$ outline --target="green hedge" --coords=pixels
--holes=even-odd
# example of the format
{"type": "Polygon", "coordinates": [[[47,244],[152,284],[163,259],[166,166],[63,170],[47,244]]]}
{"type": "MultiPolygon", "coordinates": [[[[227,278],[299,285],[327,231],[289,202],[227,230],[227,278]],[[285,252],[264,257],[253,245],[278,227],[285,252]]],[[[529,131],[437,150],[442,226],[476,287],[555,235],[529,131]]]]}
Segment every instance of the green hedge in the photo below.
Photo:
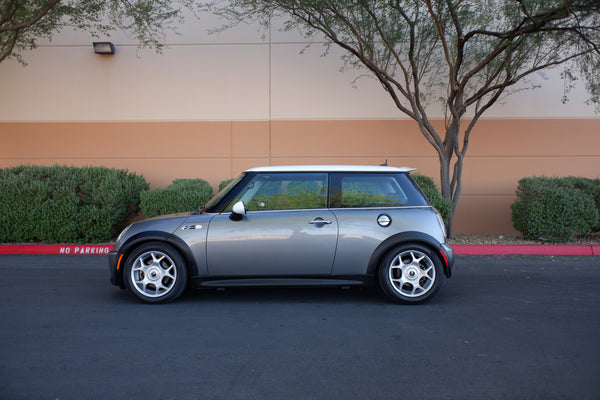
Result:
{"type": "MultiPolygon", "coordinates": [[[[148,184],[143,177],[124,170],[118,170],[101,167],[69,167],[56,165],[52,167],[28,166],[0,169],[0,242],[88,243],[105,242],[115,238],[133,216],[141,209],[146,217],[194,210],[208,201],[213,195],[212,187],[202,179],[176,179],[169,187],[148,191],[148,184]]],[[[432,178],[415,174],[414,179],[445,220],[449,217],[452,203],[442,198],[432,178]]],[[[590,186],[588,182],[572,179],[570,185],[595,193],[595,198],[600,205],[600,185],[590,186]]],[[[225,180],[219,184],[220,190],[232,180],[225,180]]]]}
{"type": "Polygon", "coordinates": [[[228,185],[233,179],[228,179],[224,180],[219,183],[219,187],[218,190],[220,191],[228,185]]]}
{"type": "Polygon", "coordinates": [[[600,232],[600,179],[593,179],[578,177],[566,177],[560,179],[561,185],[568,189],[573,189],[581,191],[594,202],[595,207],[598,211],[599,215],[598,222],[597,224],[590,226],[593,232],[600,232]]]}
{"type": "Polygon", "coordinates": [[[450,218],[452,207],[452,202],[442,197],[433,179],[430,177],[418,174],[411,174],[412,177],[419,186],[431,203],[438,211],[446,224],[450,218]]]}
{"type": "Polygon", "coordinates": [[[207,202],[212,197],[213,193],[212,187],[205,181],[201,179],[176,179],[168,187],[149,191],[142,193],[141,198],[141,208],[145,217],[149,218],[161,215],[180,212],[186,212],[195,210],[207,202]]]}
{"type": "Polygon", "coordinates": [[[34,166],[22,166],[0,170],[0,242],[88,243],[106,242],[115,237],[125,226],[128,220],[139,211],[140,193],[149,187],[143,177],[121,170],[110,169],[102,167],[89,167],[79,168],[56,165],[52,167],[34,166]]]}
{"type": "Polygon", "coordinates": [[[600,231],[599,209],[600,205],[600,180],[575,177],[559,178],[537,177],[529,177],[520,179],[516,193],[517,199],[511,206],[513,226],[528,239],[536,239],[543,238],[551,242],[566,242],[572,239],[576,234],[587,235],[600,231]]]}

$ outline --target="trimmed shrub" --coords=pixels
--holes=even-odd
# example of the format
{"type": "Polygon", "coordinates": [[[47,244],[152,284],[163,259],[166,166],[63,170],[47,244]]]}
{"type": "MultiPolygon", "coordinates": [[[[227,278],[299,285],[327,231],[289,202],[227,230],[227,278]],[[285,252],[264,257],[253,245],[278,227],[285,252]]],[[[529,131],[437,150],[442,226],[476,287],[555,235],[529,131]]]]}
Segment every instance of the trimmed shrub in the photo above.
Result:
{"type": "Polygon", "coordinates": [[[128,220],[139,211],[140,193],[149,187],[143,177],[123,170],[110,169],[102,167],[85,167],[81,168],[56,165],[52,167],[34,166],[22,166],[0,170],[0,242],[88,243],[106,242],[115,237],[125,226],[128,220]]]}
{"type": "Polygon", "coordinates": [[[452,202],[442,197],[433,179],[430,177],[418,174],[411,174],[412,177],[419,186],[425,195],[441,215],[445,223],[447,223],[450,217],[452,208],[452,202]]]}
{"type": "MultiPolygon", "coordinates": [[[[581,191],[593,201],[597,210],[600,216],[600,179],[592,179],[580,177],[566,177],[559,179],[559,184],[565,188],[582,190],[581,191]]],[[[592,230],[596,232],[600,231],[600,217],[598,223],[594,226],[592,226],[592,230]]]]}
{"type": "Polygon", "coordinates": [[[141,208],[145,217],[149,218],[161,215],[182,212],[192,211],[197,209],[208,201],[212,197],[213,193],[212,187],[205,181],[201,179],[175,179],[169,187],[148,191],[141,194],[141,208]]]}
{"type": "Polygon", "coordinates": [[[233,179],[226,179],[228,180],[224,180],[219,183],[219,187],[218,190],[220,191],[228,185],[233,179]]]}
{"type": "Polygon", "coordinates": [[[518,199],[511,205],[513,226],[523,234],[525,238],[534,240],[543,238],[551,242],[566,242],[572,239],[575,234],[588,235],[597,230],[599,223],[599,216],[598,207],[587,189],[581,190],[578,186],[589,188],[588,183],[584,183],[585,178],[559,178],[534,177],[520,179],[516,193],[518,199]]]}

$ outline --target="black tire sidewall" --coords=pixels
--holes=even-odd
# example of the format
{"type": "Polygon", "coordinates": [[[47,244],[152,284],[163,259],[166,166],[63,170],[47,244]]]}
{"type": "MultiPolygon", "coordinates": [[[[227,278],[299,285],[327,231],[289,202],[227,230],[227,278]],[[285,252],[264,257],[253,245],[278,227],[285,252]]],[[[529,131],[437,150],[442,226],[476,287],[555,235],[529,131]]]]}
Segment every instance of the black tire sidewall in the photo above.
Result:
{"type": "Polygon", "coordinates": [[[157,304],[160,303],[167,303],[173,301],[181,295],[185,289],[187,284],[187,269],[184,261],[179,252],[173,247],[164,243],[153,242],[142,245],[131,252],[128,257],[124,266],[123,275],[125,285],[129,293],[136,298],[144,302],[157,304]],[[162,296],[158,297],[151,297],[145,296],[136,289],[131,279],[131,270],[136,259],[143,254],[150,251],[159,251],[169,256],[175,265],[177,274],[174,286],[169,292],[162,296]]]}
{"type": "Polygon", "coordinates": [[[421,304],[426,302],[435,296],[441,287],[444,278],[442,265],[440,257],[428,247],[418,244],[407,243],[397,246],[387,253],[382,259],[379,265],[378,274],[378,278],[380,286],[385,295],[393,301],[404,304],[421,304]],[[425,254],[430,258],[434,265],[435,271],[435,277],[433,287],[423,295],[416,297],[407,297],[398,292],[393,286],[389,279],[389,272],[391,263],[398,254],[408,250],[415,250],[425,254]]]}

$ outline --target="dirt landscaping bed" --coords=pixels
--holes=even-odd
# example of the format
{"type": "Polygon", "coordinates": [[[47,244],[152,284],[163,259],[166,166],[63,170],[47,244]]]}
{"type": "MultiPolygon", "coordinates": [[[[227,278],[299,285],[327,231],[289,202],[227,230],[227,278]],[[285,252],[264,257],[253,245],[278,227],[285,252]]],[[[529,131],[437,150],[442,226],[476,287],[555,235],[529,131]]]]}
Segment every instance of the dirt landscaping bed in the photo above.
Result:
{"type": "Polygon", "coordinates": [[[452,239],[448,240],[449,244],[454,245],[538,245],[542,244],[583,245],[600,245],[600,233],[585,237],[577,237],[572,241],[565,243],[551,243],[541,238],[538,240],[530,240],[524,239],[520,233],[455,233],[452,239]]]}

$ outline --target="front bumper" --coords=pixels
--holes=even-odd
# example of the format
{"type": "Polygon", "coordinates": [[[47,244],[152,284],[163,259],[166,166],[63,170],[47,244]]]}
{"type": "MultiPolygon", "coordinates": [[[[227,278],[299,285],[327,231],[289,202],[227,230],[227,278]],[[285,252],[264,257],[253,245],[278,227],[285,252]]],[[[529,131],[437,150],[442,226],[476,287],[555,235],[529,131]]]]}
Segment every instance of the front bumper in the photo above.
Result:
{"type": "Polygon", "coordinates": [[[110,282],[114,285],[118,286],[123,287],[122,274],[120,274],[118,268],[117,270],[118,264],[117,266],[119,254],[117,251],[111,251],[108,255],[108,262],[110,278],[110,282]]]}

